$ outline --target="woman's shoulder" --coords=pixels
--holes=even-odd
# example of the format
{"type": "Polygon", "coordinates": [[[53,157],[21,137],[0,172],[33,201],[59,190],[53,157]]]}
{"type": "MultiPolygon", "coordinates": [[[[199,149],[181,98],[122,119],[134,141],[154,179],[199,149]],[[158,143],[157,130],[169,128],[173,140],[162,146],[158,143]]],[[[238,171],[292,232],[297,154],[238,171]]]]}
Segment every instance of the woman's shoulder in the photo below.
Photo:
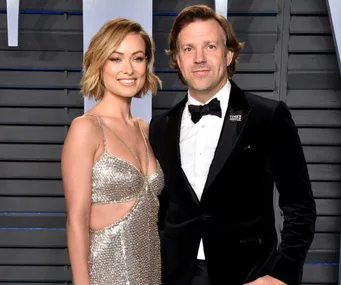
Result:
{"type": "Polygon", "coordinates": [[[96,130],[98,127],[97,117],[94,115],[88,114],[86,113],[82,115],[74,118],[71,123],[70,128],[71,129],[72,128],[76,130],[81,131],[88,132],[86,131],[96,130]]]}
{"type": "Polygon", "coordinates": [[[145,134],[148,136],[149,132],[149,123],[145,120],[143,118],[137,117],[135,118],[138,123],[145,134]]]}
{"type": "Polygon", "coordinates": [[[72,136],[76,140],[79,136],[79,139],[88,139],[93,140],[93,138],[97,137],[98,134],[100,134],[99,125],[96,116],[93,116],[88,114],[84,114],[81,116],[77,117],[72,120],[70,127],[68,131],[68,136],[72,136]]]}

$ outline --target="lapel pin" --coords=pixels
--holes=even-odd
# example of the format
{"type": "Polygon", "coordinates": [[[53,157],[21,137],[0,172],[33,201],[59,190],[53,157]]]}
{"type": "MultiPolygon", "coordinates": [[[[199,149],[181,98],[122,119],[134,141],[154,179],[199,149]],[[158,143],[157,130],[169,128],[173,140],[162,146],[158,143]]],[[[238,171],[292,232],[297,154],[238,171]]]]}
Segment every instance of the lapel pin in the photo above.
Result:
{"type": "Polygon", "coordinates": [[[241,115],[230,115],[229,117],[230,121],[237,121],[237,122],[241,121],[241,115]]]}

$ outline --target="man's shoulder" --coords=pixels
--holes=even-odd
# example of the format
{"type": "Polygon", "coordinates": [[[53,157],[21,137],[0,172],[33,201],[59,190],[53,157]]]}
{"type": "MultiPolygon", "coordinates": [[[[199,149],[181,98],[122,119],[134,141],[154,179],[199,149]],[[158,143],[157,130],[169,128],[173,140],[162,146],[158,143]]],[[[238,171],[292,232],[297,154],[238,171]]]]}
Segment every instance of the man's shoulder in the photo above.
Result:
{"type": "Polygon", "coordinates": [[[235,103],[235,100],[242,102],[244,102],[253,110],[253,114],[260,114],[260,116],[270,113],[271,114],[276,109],[279,104],[280,101],[263,96],[257,95],[253,93],[242,90],[233,80],[230,80],[231,86],[231,96],[232,98],[232,93],[233,91],[234,101],[235,103]],[[240,95],[243,99],[237,99],[240,95]]]}
{"type": "Polygon", "coordinates": [[[153,116],[151,123],[151,124],[156,125],[154,124],[166,123],[168,117],[180,115],[187,101],[187,97],[185,97],[179,102],[170,108],[170,109],[162,111],[158,114],[154,115],[153,116]]]}
{"type": "Polygon", "coordinates": [[[280,101],[273,99],[265,97],[251,93],[247,92],[245,92],[245,97],[247,101],[251,108],[256,109],[272,111],[277,108],[277,107],[280,102],[280,101]]]}
{"type": "Polygon", "coordinates": [[[264,97],[251,93],[245,92],[245,97],[252,111],[252,115],[254,119],[258,119],[255,121],[264,122],[269,122],[271,121],[279,106],[284,102],[273,99],[264,97]]]}
{"type": "Polygon", "coordinates": [[[171,110],[165,110],[167,111],[162,111],[157,114],[153,115],[151,120],[150,123],[150,130],[152,131],[156,131],[160,129],[163,129],[167,121],[167,116],[168,118],[169,112],[171,110]]]}
{"type": "Polygon", "coordinates": [[[169,115],[170,110],[161,110],[163,111],[156,113],[158,114],[153,115],[152,119],[150,123],[150,125],[155,126],[155,125],[159,125],[161,123],[166,122],[166,119],[169,115]]]}

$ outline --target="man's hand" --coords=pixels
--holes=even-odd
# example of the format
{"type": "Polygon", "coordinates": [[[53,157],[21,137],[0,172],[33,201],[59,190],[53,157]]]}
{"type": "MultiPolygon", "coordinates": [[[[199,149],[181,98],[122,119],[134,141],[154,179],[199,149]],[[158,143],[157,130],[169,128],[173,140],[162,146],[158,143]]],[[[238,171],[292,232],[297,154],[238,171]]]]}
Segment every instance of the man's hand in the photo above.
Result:
{"type": "Polygon", "coordinates": [[[246,285],[286,285],[288,284],[284,283],[281,281],[268,275],[261,277],[257,279],[256,280],[249,283],[243,284],[246,285]]]}

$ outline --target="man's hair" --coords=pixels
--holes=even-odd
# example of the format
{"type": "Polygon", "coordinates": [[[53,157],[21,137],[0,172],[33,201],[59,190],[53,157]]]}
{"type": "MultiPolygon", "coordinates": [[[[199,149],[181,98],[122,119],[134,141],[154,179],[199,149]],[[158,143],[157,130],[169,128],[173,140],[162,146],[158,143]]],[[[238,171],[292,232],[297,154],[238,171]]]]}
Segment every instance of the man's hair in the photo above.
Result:
{"type": "Polygon", "coordinates": [[[153,73],[154,55],[155,50],[153,41],[143,29],[139,23],[125,18],[116,18],[104,24],[98,32],[94,35],[84,56],[83,65],[83,76],[81,80],[81,91],[84,96],[93,97],[97,100],[102,99],[105,91],[105,87],[103,81],[103,67],[106,61],[129,33],[134,33],[141,36],[144,41],[146,50],[145,51],[147,62],[147,72],[146,81],[140,92],[138,92],[134,97],[140,97],[149,90],[156,95],[158,83],[161,87],[161,80],[153,73]]]}
{"type": "Polygon", "coordinates": [[[217,13],[211,8],[205,5],[193,5],[185,8],[180,12],[173,23],[172,28],[170,32],[168,42],[170,48],[165,51],[170,57],[170,68],[177,69],[179,78],[185,83],[186,83],[182,75],[176,60],[176,56],[179,50],[178,36],[182,29],[186,27],[189,24],[198,21],[202,21],[213,20],[217,21],[222,28],[224,33],[225,39],[225,45],[226,49],[232,51],[234,54],[231,63],[227,68],[229,78],[232,77],[235,72],[237,60],[238,60],[240,50],[243,48],[244,44],[237,39],[231,26],[229,22],[221,15],[217,13]]]}

